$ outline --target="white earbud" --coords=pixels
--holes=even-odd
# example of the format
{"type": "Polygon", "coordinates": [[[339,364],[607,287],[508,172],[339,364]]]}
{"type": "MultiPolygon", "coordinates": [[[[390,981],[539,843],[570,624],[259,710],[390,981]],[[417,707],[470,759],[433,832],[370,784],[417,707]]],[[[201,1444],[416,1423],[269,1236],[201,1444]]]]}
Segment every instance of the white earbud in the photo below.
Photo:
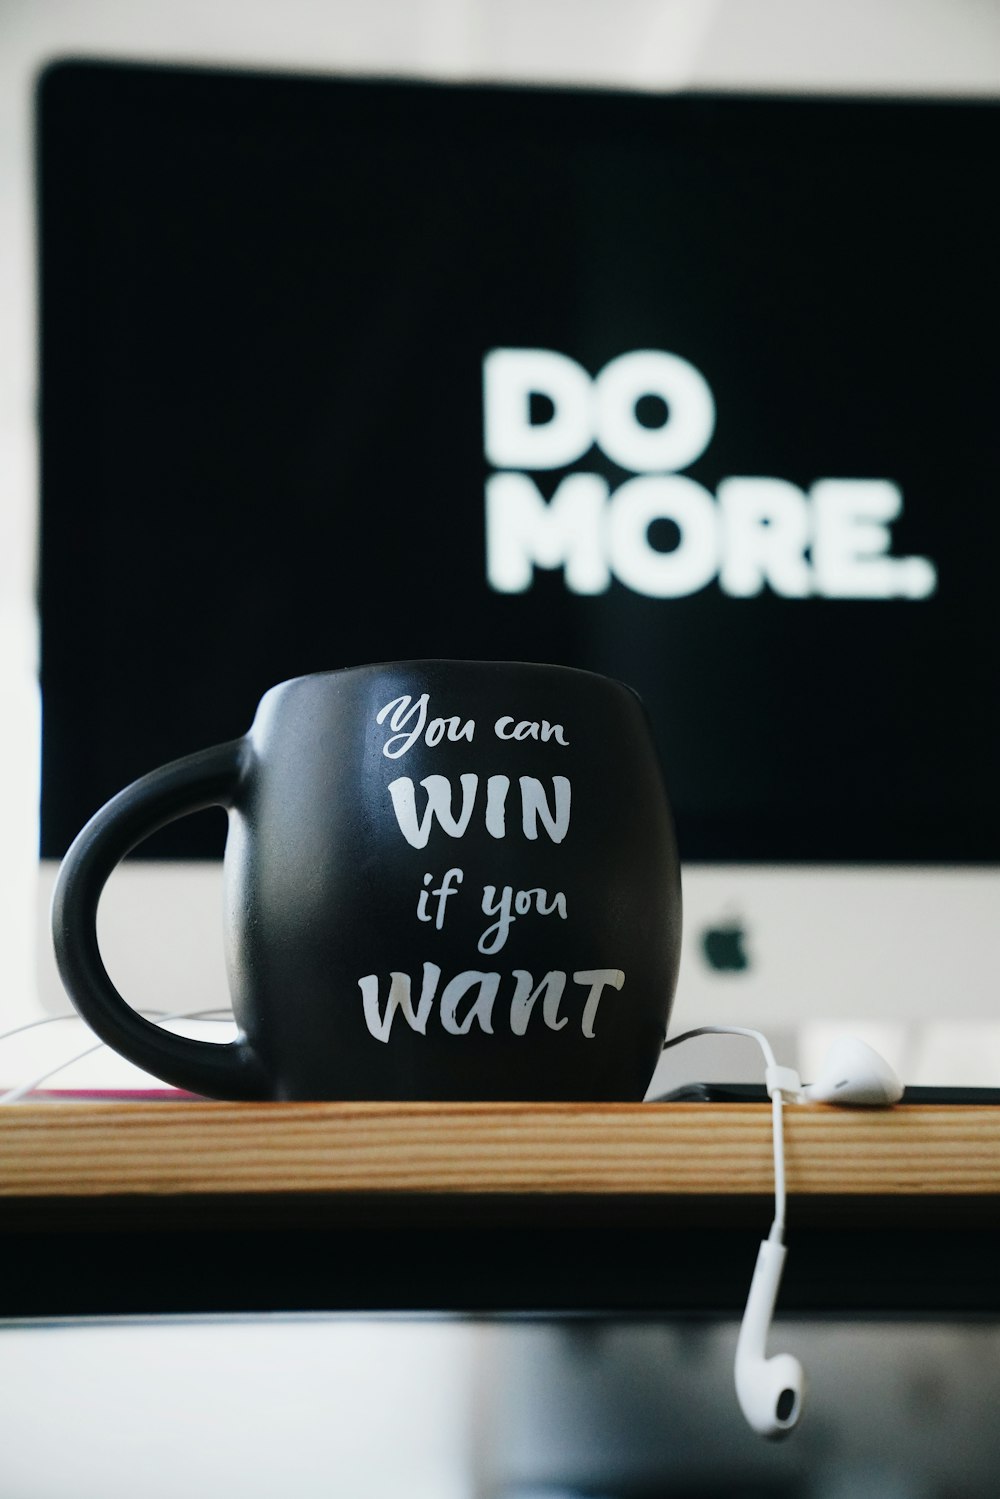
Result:
{"type": "Polygon", "coordinates": [[[761,1244],[737,1343],[734,1373],[737,1397],[748,1424],[763,1437],[778,1438],[793,1430],[800,1417],[805,1386],[804,1371],[799,1361],[790,1354],[766,1355],[766,1345],[785,1260],[785,1179],[782,1113],[785,1101],[885,1107],[900,1101],[904,1087],[889,1064],[867,1044],[855,1038],[841,1038],[831,1049],[815,1082],[804,1088],[796,1069],[778,1065],[767,1039],[754,1029],[726,1026],[703,1026],[664,1042],[666,1048],[705,1034],[737,1034],[756,1040],[764,1055],[766,1088],[772,1102],[775,1179],[775,1215],[770,1235],[761,1244]]]}
{"type": "Polygon", "coordinates": [[[834,1042],[826,1056],[818,1077],[802,1090],[802,1100],[810,1102],[819,1102],[850,1106],[890,1106],[903,1097],[903,1085],[890,1065],[869,1045],[855,1037],[843,1037],[834,1042]]]}
{"type": "Polygon", "coordinates": [[[765,1239],[761,1244],[738,1339],[735,1361],[735,1385],[739,1404],[749,1425],[762,1436],[773,1438],[784,1436],[797,1424],[801,1410],[805,1379],[803,1368],[796,1358],[786,1353],[767,1357],[765,1349],[786,1255],[785,1245],[773,1239],[765,1239]]]}

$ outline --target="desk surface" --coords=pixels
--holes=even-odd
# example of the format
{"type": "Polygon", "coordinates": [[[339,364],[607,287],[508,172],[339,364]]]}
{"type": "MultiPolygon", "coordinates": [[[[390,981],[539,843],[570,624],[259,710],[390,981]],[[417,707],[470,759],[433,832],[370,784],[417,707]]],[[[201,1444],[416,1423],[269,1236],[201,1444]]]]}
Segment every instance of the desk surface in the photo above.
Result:
{"type": "MultiPolygon", "coordinates": [[[[523,1105],[153,1103],[145,1104],[25,1104],[0,1112],[0,1250],[10,1263],[0,1279],[0,1316],[232,1311],[426,1311],[468,1313],[735,1314],[744,1300],[757,1242],[771,1221],[773,1182],[770,1106],[757,1104],[523,1105]]],[[[1000,1107],[903,1105],[889,1112],[788,1108],[785,1113],[789,1262],[782,1304],[803,1313],[1000,1314],[1000,1107]]]]}
{"type": "MultiPolygon", "coordinates": [[[[194,1193],[208,1200],[258,1193],[278,1207],[287,1194],[387,1193],[668,1195],[682,1197],[763,1195],[773,1191],[771,1107],[757,1104],[382,1104],[378,1103],[250,1104],[155,1102],[147,1104],[25,1104],[0,1112],[0,1199],[83,1198],[128,1194],[152,1198],[194,1193]]],[[[807,1198],[831,1196],[1000,1197],[1000,1108],[987,1106],[902,1106],[889,1111],[788,1107],[784,1125],[789,1195],[807,1198]]]]}

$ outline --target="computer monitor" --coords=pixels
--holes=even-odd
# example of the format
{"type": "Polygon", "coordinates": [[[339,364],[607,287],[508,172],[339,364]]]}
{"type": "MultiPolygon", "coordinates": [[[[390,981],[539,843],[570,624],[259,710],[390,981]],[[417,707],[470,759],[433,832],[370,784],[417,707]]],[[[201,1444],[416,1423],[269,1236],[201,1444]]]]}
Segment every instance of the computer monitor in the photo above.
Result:
{"type": "MultiPolygon", "coordinates": [[[[905,1027],[992,1018],[998,847],[998,620],[992,580],[1000,547],[995,363],[1000,321],[993,183],[1000,146],[1000,113],[992,103],[685,95],[440,84],[68,61],[46,71],[38,95],[41,315],[42,900],[70,839],[105,798],[154,765],[246,730],[262,692],[285,677],[379,660],[434,656],[559,661],[622,678],[645,699],[662,757],[684,868],[686,934],[676,1020],[798,1026],[846,1017],[905,1027]]],[[[145,1003],[177,1008],[178,958],[187,996],[219,999],[222,965],[189,950],[217,913],[189,904],[215,878],[225,833],[223,815],[200,814],[156,835],[110,885],[145,1003]],[[170,907],[183,939],[151,963],[145,927],[170,907]]]]}

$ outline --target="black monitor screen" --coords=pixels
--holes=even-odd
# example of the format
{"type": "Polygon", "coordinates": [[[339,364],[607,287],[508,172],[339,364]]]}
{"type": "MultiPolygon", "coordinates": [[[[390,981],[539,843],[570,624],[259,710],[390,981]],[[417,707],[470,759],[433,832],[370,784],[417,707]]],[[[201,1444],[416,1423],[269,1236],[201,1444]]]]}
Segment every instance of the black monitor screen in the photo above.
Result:
{"type": "MultiPolygon", "coordinates": [[[[543,660],[581,666],[626,680],[646,701],[661,752],[685,861],[984,862],[997,858],[999,450],[997,439],[1000,260],[994,203],[1000,115],[991,104],[689,96],[445,85],[68,62],[47,71],[38,90],[41,275],[43,856],[58,857],[87,817],[121,785],[168,759],[244,732],[263,691],[286,677],[378,660],[441,657],[543,660]]],[[[217,855],[221,829],[199,817],[176,825],[147,846],[164,858],[217,855]]]]}

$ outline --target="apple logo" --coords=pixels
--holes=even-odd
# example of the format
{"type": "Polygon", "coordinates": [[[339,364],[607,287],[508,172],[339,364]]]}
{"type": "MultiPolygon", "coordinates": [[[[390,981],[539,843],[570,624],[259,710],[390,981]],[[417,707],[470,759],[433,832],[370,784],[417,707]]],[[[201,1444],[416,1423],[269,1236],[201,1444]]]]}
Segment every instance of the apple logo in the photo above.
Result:
{"type": "Polygon", "coordinates": [[[743,924],[735,918],[728,918],[717,924],[706,928],[702,933],[701,944],[705,959],[710,968],[719,973],[743,972],[749,968],[749,960],[745,945],[746,933],[743,924]]]}

